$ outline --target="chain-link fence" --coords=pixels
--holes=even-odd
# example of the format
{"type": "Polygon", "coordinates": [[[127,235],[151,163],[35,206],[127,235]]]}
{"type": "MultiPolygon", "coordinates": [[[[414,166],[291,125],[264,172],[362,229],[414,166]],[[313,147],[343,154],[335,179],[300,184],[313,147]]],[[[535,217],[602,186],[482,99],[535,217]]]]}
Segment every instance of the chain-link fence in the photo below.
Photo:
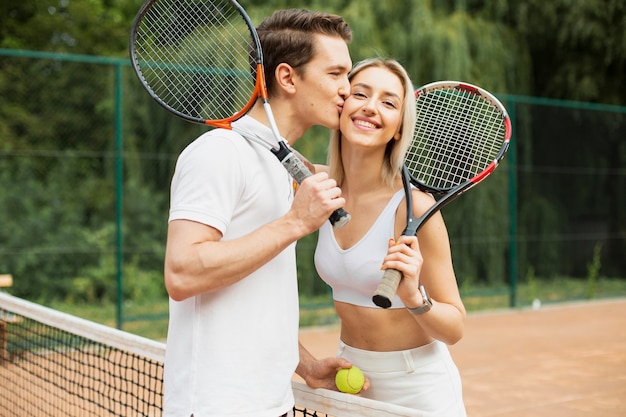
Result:
{"type": "MultiPolygon", "coordinates": [[[[153,102],[138,83],[127,60],[21,51],[2,49],[0,55],[0,272],[14,275],[14,293],[31,299],[99,302],[165,298],[162,276],[170,181],[178,153],[207,127],[188,124],[169,114],[153,102]]],[[[502,166],[483,184],[444,209],[458,279],[463,295],[468,298],[483,294],[504,298],[507,306],[533,299],[536,283],[557,278],[618,281],[626,279],[626,144],[626,107],[501,95],[513,120],[513,144],[502,166]],[[517,288],[526,285],[522,300],[517,288]]],[[[312,263],[315,235],[298,242],[300,294],[309,296],[329,294],[325,284],[317,277],[312,263]]],[[[315,128],[296,144],[299,150],[316,162],[324,162],[328,131],[315,128]]],[[[594,295],[619,295],[620,290],[609,287],[600,294],[595,282],[594,295]]],[[[118,326],[126,319],[118,307],[118,326]]]]}

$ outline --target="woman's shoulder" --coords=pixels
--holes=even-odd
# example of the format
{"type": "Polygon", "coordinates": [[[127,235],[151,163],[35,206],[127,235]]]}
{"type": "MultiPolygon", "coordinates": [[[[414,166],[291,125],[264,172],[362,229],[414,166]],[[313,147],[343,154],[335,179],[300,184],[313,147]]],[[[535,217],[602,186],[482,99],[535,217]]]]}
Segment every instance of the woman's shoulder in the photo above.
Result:
{"type": "Polygon", "coordinates": [[[432,206],[436,201],[433,195],[430,193],[423,191],[418,188],[412,188],[412,194],[413,202],[414,206],[420,204],[418,205],[423,205],[432,206]]]}
{"type": "Polygon", "coordinates": [[[436,199],[432,194],[428,193],[416,188],[412,188],[413,210],[413,216],[417,218],[421,216],[428,210],[436,203],[436,199]]]}

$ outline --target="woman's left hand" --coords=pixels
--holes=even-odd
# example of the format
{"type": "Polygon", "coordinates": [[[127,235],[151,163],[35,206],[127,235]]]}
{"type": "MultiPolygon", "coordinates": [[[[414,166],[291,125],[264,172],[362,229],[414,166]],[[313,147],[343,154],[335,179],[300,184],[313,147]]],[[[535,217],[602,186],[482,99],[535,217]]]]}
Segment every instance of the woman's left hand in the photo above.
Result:
{"type": "Polygon", "coordinates": [[[390,238],[388,252],[383,262],[382,269],[394,268],[402,273],[402,278],[398,287],[397,294],[405,305],[419,305],[421,300],[419,290],[420,281],[419,278],[423,262],[423,258],[419,249],[419,244],[416,236],[402,236],[396,241],[390,238]]]}

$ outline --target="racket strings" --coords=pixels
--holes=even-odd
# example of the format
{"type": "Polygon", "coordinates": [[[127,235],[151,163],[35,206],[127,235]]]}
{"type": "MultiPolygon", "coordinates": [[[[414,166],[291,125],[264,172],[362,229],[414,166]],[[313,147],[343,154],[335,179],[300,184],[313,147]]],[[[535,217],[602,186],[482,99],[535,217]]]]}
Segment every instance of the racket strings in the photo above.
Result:
{"type": "Polygon", "coordinates": [[[488,101],[475,93],[457,89],[450,88],[425,92],[417,97],[417,122],[413,142],[408,151],[405,163],[413,178],[433,189],[447,190],[467,181],[478,175],[488,168],[498,156],[506,136],[502,113],[488,101]]]}
{"type": "Polygon", "coordinates": [[[250,64],[256,60],[255,52],[250,47],[252,38],[248,25],[236,8],[229,1],[221,0],[208,1],[190,0],[181,0],[174,2],[154,2],[143,17],[134,41],[135,53],[142,77],[158,98],[178,112],[205,120],[220,120],[229,118],[246,106],[255,90],[255,81],[250,64]]]}

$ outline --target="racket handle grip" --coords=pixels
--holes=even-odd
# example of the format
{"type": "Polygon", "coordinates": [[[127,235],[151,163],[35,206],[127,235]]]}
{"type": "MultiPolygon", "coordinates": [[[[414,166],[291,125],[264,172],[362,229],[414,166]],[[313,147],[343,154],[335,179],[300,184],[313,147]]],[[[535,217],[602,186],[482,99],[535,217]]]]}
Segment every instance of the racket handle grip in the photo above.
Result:
{"type": "MultiPolygon", "coordinates": [[[[284,157],[278,152],[274,152],[280,160],[282,164],[297,183],[301,184],[303,180],[312,175],[311,171],[307,167],[294,153],[284,148],[288,152],[284,157]]],[[[341,208],[334,211],[329,218],[330,221],[334,229],[338,229],[344,226],[351,218],[350,214],[346,212],[343,208],[341,208]]]]}
{"type": "Polygon", "coordinates": [[[387,269],[384,274],[376,290],[373,295],[372,300],[376,305],[382,308],[387,308],[391,307],[393,298],[394,298],[402,276],[401,272],[394,269],[387,269]]]}
{"type": "Polygon", "coordinates": [[[339,208],[332,213],[329,219],[334,229],[339,229],[351,220],[351,215],[342,208],[339,208]]]}

